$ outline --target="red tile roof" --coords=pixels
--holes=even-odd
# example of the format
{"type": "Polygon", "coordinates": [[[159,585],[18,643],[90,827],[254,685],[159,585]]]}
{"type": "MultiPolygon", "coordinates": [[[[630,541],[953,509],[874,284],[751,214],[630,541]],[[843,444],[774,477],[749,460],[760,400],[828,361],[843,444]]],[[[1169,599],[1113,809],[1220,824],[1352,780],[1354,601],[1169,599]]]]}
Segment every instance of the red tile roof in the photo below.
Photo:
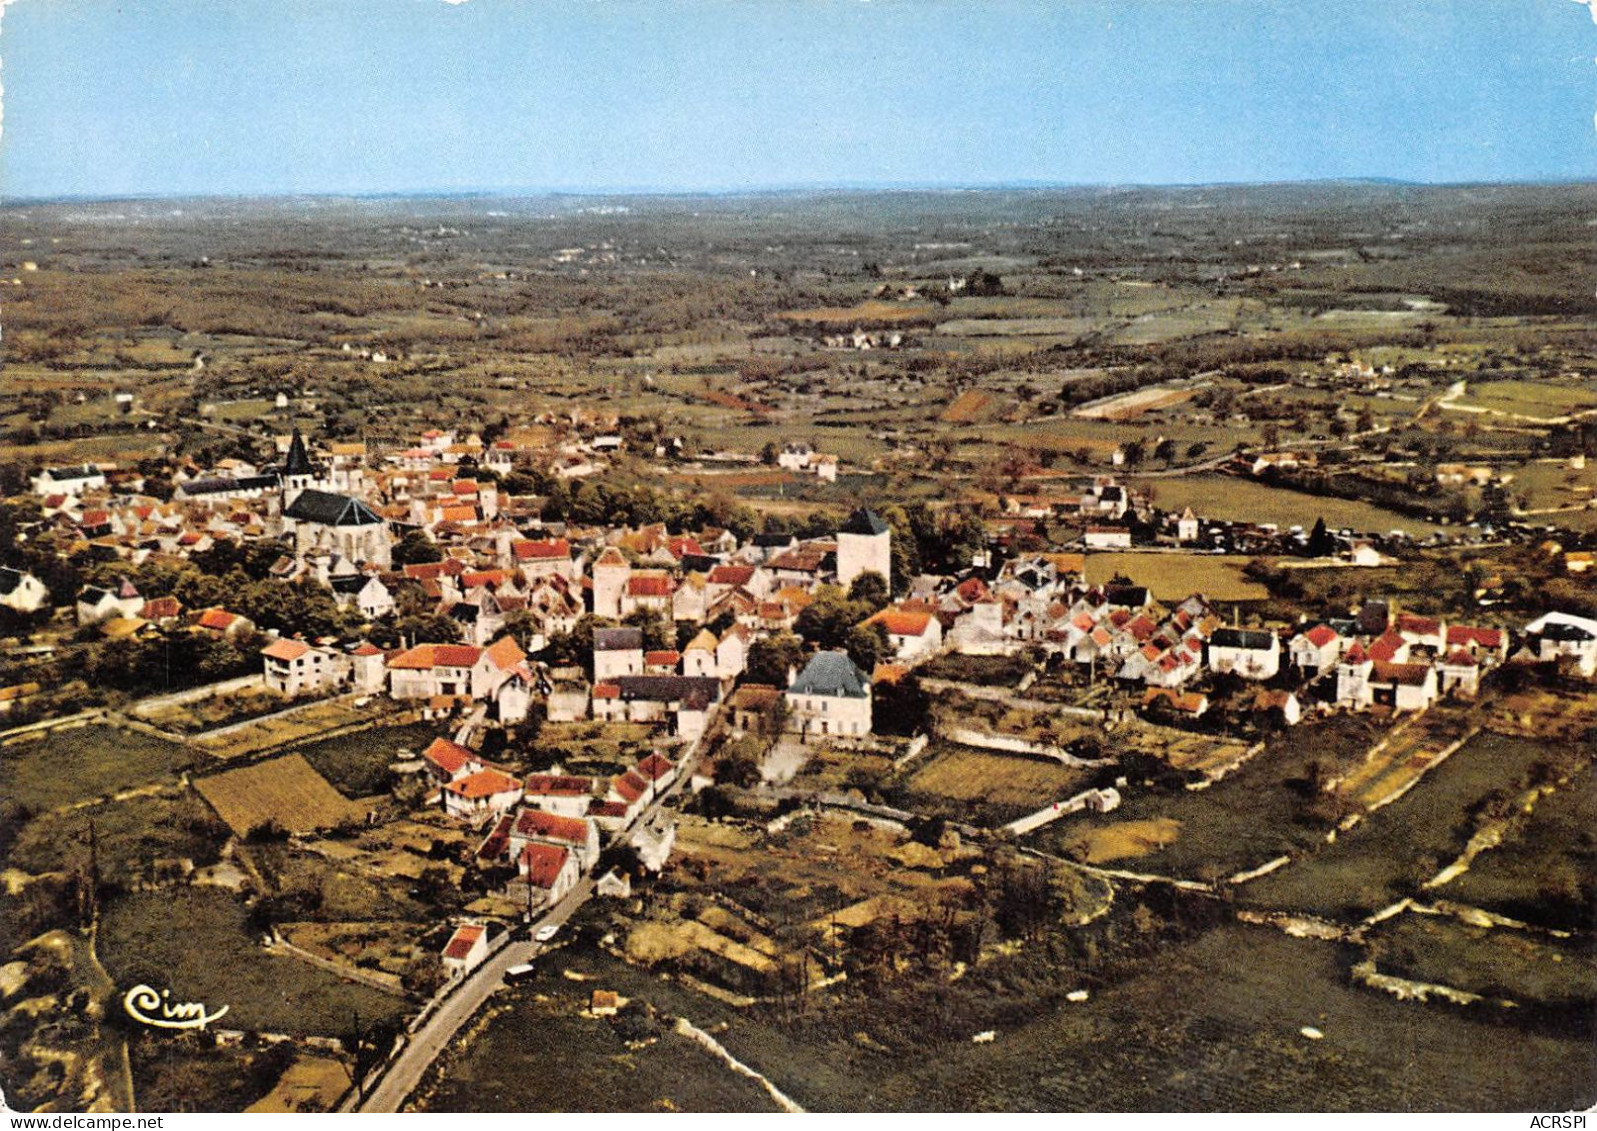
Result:
{"type": "Polygon", "coordinates": [[[587,845],[589,838],[590,827],[585,819],[562,816],[533,809],[525,809],[517,816],[512,832],[513,836],[520,838],[555,840],[577,845],[587,845]]]}
{"type": "Polygon", "coordinates": [[[1317,648],[1322,648],[1338,639],[1338,634],[1328,626],[1321,624],[1304,634],[1306,639],[1317,648]]]}
{"type": "Polygon", "coordinates": [[[519,780],[497,770],[483,769],[444,786],[445,790],[464,798],[474,800],[522,790],[519,780]]]}
{"type": "Polygon", "coordinates": [[[283,638],[275,641],[261,650],[261,655],[274,659],[290,662],[303,656],[311,650],[310,646],[301,641],[283,638]]]}
{"type": "Polygon", "coordinates": [[[475,666],[483,651],[475,646],[425,643],[418,645],[390,659],[387,666],[392,669],[411,670],[430,670],[437,667],[468,668],[475,666]]]}
{"type": "Polygon", "coordinates": [[[1377,663],[1386,663],[1394,660],[1397,655],[1401,653],[1407,643],[1396,631],[1389,630],[1369,646],[1369,657],[1377,663]]]}
{"type": "Polygon", "coordinates": [[[1496,651],[1502,646],[1503,635],[1500,629],[1456,625],[1448,627],[1446,641],[1449,646],[1473,646],[1496,651]]]}
{"type": "Polygon", "coordinates": [[[423,758],[444,770],[452,775],[457,773],[476,760],[476,754],[468,748],[442,737],[438,737],[423,751],[423,758]]]}
{"type": "Polygon", "coordinates": [[[545,889],[551,889],[559,878],[566,865],[570,855],[566,848],[535,842],[527,845],[522,854],[522,862],[526,869],[529,883],[533,886],[545,889]]]}
{"type": "Polygon", "coordinates": [[[463,961],[467,958],[472,949],[483,936],[485,928],[477,925],[461,925],[454,933],[446,945],[443,954],[445,958],[463,961]]]}
{"type": "Polygon", "coordinates": [[[932,618],[931,614],[924,612],[909,612],[892,609],[884,609],[866,620],[866,624],[882,624],[889,634],[895,636],[922,636],[928,632],[932,618]]]}
{"type": "Polygon", "coordinates": [[[217,631],[224,631],[230,628],[240,619],[238,615],[222,609],[211,609],[204,612],[200,617],[197,623],[202,628],[217,631]]]}
{"type": "Polygon", "coordinates": [[[638,597],[669,597],[674,590],[674,581],[669,576],[659,575],[639,575],[628,578],[627,591],[629,596],[638,597]]]}
{"type": "Polygon", "coordinates": [[[1432,669],[1425,663],[1391,663],[1375,662],[1372,677],[1375,681],[1397,683],[1413,686],[1423,685],[1432,669]]]}
{"type": "Polygon", "coordinates": [[[754,567],[748,566],[718,565],[710,570],[706,578],[709,583],[721,585],[738,586],[747,585],[751,580],[755,572],[754,567]]]}
{"type": "Polygon", "coordinates": [[[536,774],[525,778],[525,792],[530,795],[543,796],[579,796],[592,792],[592,779],[579,777],[543,774],[536,774]]]}
{"type": "Polygon", "coordinates": [[[612,784],[615,791],[630,805],[640,799],[649,788],[647,781],[630,769],[627,773],[614,778],[612,784]]]}
{"type": "Polygon", "coordinates": [[[675,766],[667,759],[657,753],[651,753],[639,762],[634,772],[656,782],[674,772],[675,766]]]}
{"type": "Polygon", "coordinates": [[[522,540],[512,543],[512,551],[517,561],[542,560],[570,559],[570,542],[564,538],[551,540],[522,540]]]}

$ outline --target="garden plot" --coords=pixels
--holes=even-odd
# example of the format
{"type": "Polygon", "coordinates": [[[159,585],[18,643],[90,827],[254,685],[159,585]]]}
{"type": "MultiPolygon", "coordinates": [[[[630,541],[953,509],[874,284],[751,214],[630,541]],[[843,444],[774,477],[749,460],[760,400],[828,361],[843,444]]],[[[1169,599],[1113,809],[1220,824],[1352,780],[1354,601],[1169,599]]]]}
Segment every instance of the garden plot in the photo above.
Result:
{"type": "Polygon", "coordinates": [[[193,785],[237,835],[244,836],[256,828],[272,824],[292,833],[308,833],[336,826],[358,815],[358,810],[347,800],[299,754],[287,754],[250,766],[197,779],[193,785]]]}

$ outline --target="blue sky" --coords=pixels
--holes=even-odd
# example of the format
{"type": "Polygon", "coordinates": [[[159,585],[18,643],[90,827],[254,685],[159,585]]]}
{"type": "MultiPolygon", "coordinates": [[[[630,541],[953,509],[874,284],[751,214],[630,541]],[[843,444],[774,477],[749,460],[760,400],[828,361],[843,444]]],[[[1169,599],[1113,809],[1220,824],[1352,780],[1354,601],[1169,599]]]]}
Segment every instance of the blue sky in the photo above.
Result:
{"type": "Polygon", "coordinates": [[[13,0],[0,23],[4,116],[0,147],[0,190],[5,196],[583,189],[733,189],[835,184],[1168,183],[1379,177],[1437,181],[1591,178],[1597,171],[1597,23],[1570,0],[884,0],[437,0],[13,0]]]}

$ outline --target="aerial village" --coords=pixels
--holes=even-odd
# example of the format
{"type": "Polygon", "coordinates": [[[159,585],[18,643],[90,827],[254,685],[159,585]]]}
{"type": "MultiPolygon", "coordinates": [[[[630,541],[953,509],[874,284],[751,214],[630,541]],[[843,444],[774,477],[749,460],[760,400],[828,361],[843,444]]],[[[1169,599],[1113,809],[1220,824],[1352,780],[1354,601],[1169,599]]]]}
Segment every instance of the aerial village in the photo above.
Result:
{"type": "MultiPolygon", "coordinates": [[[[543,520],[541,498],[506,493],[500,478],[537,457],[562,478],[596,473],[621,441],[601,434],[554,454],[432,430],[406,449],[379,455],[354,442],[317,447],[296,429],[280,442],[277,462],[180,469],[170,502],[140,496],[138,481],[96,465],[45,469],[33,482],[46,527],[71,531],[111,565],[187,561],[222,543],[269,547],[271,579],[332,597],[342,631],[318,635],[261,632],[225,595],[208,607],[190,607],[171,593],[147,597],[127,576],[83,587],[69,613],[80,639],[126,640],[182,634],[256,640],[257,681],[290,711],[338,699],[422,721],[436,737],[394,757],[417,784],[406,796],[468,840],[480,899],[451,922],[439,954],[447,978],[463,978],[500,943],[579,889],[626,894],[638,877],[610,864],[605,846],[629,845],[644,874],[664,868],[674,842],[673,799],[714,786],[724,745],[753,738],[755,770],[737,785],[783,786],[817,749],[911,756],[940,722],[922,701],[906,709],[897,690],[915,672],[945,693],[965,689],[960,663],[1025,655],[1034,666],[1012,699],[1040,676],[1073,690],[1056,709],[1107,733],[1133,717],[1245,739],[1340,712],[1371,712],[1396,724],[1444,702],[1472,701],[1504,668],[1555,667],[1582,681],[1597,678],[1597,622],[1550,607],[1524,623],[1503,625],[1483,599],[1479,618],[1420,615],[1377,598],[1289,621],[1254,603],[1246,614],[1199,591],[1165,602],[1125,577],[1088,585],[1086,559],[1093,551],[1143,549],[1180,557],[1226,548],[1308,554],[1354,572],[1398,552],[1381,533],[1262,529],[1159,510],[1105,473],[1055,497],[1010,498],[954,572],[897,575],[891,526],[864,506],[830,530],[737,534],[721,526],[595,525],[543,520]],[[582,724],[589,739],[625,732],[630,765],[608,777],[537,762],[537,735],[551,724],[582,724]],[[1080,536],[1066,545],[1014,549],[1014,522],[1045,517],[1079,523],[1080,536]],[[410,632],[373,634],[403,604],[413,613],[410,632]],[[897,704],[891,726],[879,727],[883,695],[897,704]]],[[[239,828],[224,790],[216,807],[241,836],[326,833],[309,823],[315,806],[239,828]]],[[[1086,764],[1076,751],[1036,738],[978,735],[959,733],[970,744],[1086,764]]],[[[4,604],[26,614],[48,604],[46,586],[29,572],[5,569],[4,604]]],[[[1038,796],[1044,816],[1119,805],[1125,776],[1066,805],[1038,796]]],[[[835,476],[835,459],[789,443],[779,459],[835,476]]],[[[6,688],[4,707],[21,715],[37,685],[6,688]]],[[[1235,761],[1204,764],[1211,780],[1234,769],[1235,761]]],[[[1590,554],[1569,553],[1568,571],[1588,568],[1590,554]]]]}

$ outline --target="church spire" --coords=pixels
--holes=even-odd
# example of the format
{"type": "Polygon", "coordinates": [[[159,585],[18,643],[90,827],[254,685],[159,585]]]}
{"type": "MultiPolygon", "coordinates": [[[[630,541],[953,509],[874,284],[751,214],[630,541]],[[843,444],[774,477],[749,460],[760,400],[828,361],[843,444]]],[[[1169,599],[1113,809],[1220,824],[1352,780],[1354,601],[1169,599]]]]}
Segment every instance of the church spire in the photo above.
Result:
{"type": "Polygon", "coordinates": [[[282,472],[283,477],[314,475],[314,470],[310,462],[302,435],[297,425],[293,431],[288,453],[282,472]]]}

